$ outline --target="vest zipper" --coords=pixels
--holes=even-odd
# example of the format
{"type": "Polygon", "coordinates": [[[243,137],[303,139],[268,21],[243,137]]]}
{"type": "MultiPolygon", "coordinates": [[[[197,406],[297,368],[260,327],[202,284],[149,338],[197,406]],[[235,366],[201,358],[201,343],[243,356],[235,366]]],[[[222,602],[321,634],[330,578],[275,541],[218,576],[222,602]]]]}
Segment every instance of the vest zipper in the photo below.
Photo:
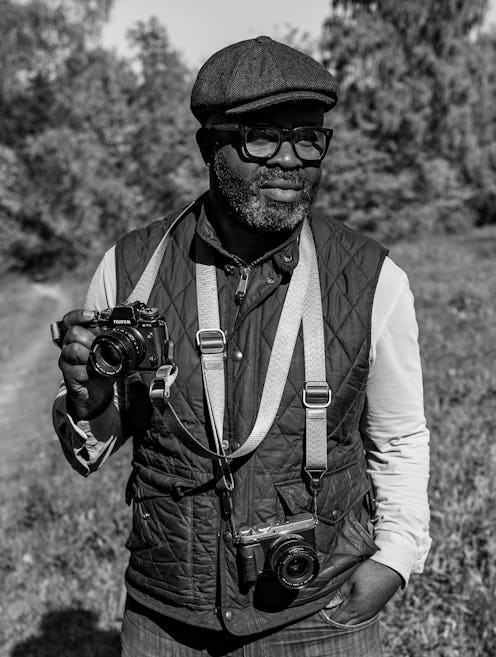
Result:
{"type": "Polygon", "coordinates": [[[250,265],[246,265],[242,260],[235,256],[232,257],[238,267],[240,275],[240,279],[235,294],[235,301],[238,307],[240,306],[246,294],[249,280],[249,276],[253,268],[263,260],[264,256],[262,256],[254,260],[250,265]]]}
{"type": "Polygon", "coordinates": [[[239,313],[240,307],[246,295],[250,274],[253,268],[263,260],[263,256],[256,259],[250,265],[246,265],[243,261],[235,256],[232,257],[237,266],[240,274],[240,278],[234,297],[236,309],[232,330],[233,333],[239,313]]]}
{"type": "Polygon", "coordinates": [[[240,275],[240,279],[235,293],[235,302],[238,307],[240,306],[246,294],[248,284],[249,276],[251,270],[249,266],[239,266],[240,275]]]}

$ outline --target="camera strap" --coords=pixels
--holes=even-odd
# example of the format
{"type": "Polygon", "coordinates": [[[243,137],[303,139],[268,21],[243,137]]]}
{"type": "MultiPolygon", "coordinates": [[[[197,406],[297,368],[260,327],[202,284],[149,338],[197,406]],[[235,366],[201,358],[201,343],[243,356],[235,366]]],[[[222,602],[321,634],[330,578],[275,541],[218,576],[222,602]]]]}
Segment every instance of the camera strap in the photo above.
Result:
{"type": "MultiPolygon", "coordinates": [[[[316,251],[310,226],[305,219],[300,236],[300,258],[291,278],[275,336],[257,417],[252,431],[241,447],[226,455],[222,438],[224,421],[226,337],[220,326],[216,273],[215,266],[196,263],[199,330],[196,339],[200,355],[205,394],[217,451],[210,450],[197,440],[185,427],[169,402],[170,386],[175,378],[176,371],[172,379],[167,368],[160,368],[150,388],[151,402],[160,408],[167,426],[185,446],[198,455],[219,462],[227,490],[231,490],[234,485],[228,462],[254,451],[266,436],[276,416],[285,385],[300,325],[303,320],[303,334],[305,365],[305,384],[303,395],[306,417],[305,454],[305,471],[309,479],[309,486],[314,495],[320,490],[322,477],[327,469],[327,409],[331,400],[331,392],[326,381],[324,336],[321,293],[316,251]]],[[[127,303],[139,300],[146,303],[153,287],[172,230],[198,201],[194,201],[177,216],[167,230],[148,263],[136,286],[127,299],[127,303]]]]}
{"type": "Polygon", "coordinates": [[[165,252],[173,229],[189,212],[200,199],[196,199],[180,212],[167,229],[165,233],[148,262],[137,283],[125,302],[127,304],[140,301],[146,304],[153,288],[165,252]]]}
{"type": "Polygon", "coordinates": [[[274,421],[283,393],[300,325],[303,318],[303,333],[305,368],[305,386],[303,392],[303,402],[306,414],[305,469],[311,491],[315,497],[322,484],[322,477],[327,469],[327,409],[331,400],[331,392],[326,381],[324,336],[322,303],[317,258],[313,237],[309,224],[305,220],[301,233],[299,262],[292,276],[278,325],[272,349],[258,413],[252,432],[240,448],[226,456],[222,439],[225,398],[225,383],[224,364],[226,356],[226,341],[224,332],[220,328],[216,274],[215,266],[197,264],[197,295],[199,330],[197,334],[197,340],[200,351],[206,398],[216,443],[223,460],[237,458],[255,450],[265,437],[274,421]]]}

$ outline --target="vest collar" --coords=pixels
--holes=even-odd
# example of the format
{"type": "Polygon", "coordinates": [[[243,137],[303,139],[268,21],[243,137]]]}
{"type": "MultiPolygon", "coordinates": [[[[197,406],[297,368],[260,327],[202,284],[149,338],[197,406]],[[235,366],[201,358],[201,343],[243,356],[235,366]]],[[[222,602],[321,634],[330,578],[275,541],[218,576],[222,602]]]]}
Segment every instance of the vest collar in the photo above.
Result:
{"type": "MultiPolygon", "coordinates": [[[[284,242],[273,249],[265,253],[253,263],[248,263],[250,266],[254,264],[272,259],[277,269],[282,273],[291,273],[297,265],[299,260],[299,237],[301,230],[301,223],[287,238],[284,242]]],[[[200,205],[200,211],[197,222],[196,233],[199,238],[210,247],[226,261],[242,264],[240,258],[231,253],[224,248],[205,210],[205,201],[200,205]]]]}

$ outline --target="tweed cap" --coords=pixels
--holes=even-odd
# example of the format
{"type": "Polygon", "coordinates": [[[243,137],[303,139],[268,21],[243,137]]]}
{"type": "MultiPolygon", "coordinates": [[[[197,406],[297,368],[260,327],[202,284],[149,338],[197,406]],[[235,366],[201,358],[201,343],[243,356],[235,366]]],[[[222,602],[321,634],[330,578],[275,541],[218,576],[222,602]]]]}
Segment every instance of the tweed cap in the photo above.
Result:
{"type": "Polygon", "coordinates": [[[326,112],[337,103],[337,81],[321,64],[305,53],[273,40],[267,36],[260,36],[256,38],[235,43],[213,54],[202,66],[197,76],[191,95],[191,111],[202,124],[212,112],[222,111],[229,115],[235,115],[260,109],[288,101],[303,100],[316,100],[322,103],[326,112]]]}

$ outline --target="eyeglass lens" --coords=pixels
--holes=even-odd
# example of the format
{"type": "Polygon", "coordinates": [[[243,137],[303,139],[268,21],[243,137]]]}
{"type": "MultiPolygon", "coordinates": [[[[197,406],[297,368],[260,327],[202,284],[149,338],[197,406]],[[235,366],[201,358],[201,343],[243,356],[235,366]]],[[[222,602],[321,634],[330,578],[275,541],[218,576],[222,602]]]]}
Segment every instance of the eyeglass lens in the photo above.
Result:
{"type": "MultiPolygon", "coordinates": [[[[259,126],[254,126],[247,129],[245,135],[246,152],[253,157],[269,158],[275,155],[282,140],[279,131],[271,127],[259,126]]],[[[293,145],[296,155],[302,159],[307,160],[317,160],[321,159],[326,149],[326,134],[317,128],[305,127],[301,127],[293,129],[293,145]]]]}

